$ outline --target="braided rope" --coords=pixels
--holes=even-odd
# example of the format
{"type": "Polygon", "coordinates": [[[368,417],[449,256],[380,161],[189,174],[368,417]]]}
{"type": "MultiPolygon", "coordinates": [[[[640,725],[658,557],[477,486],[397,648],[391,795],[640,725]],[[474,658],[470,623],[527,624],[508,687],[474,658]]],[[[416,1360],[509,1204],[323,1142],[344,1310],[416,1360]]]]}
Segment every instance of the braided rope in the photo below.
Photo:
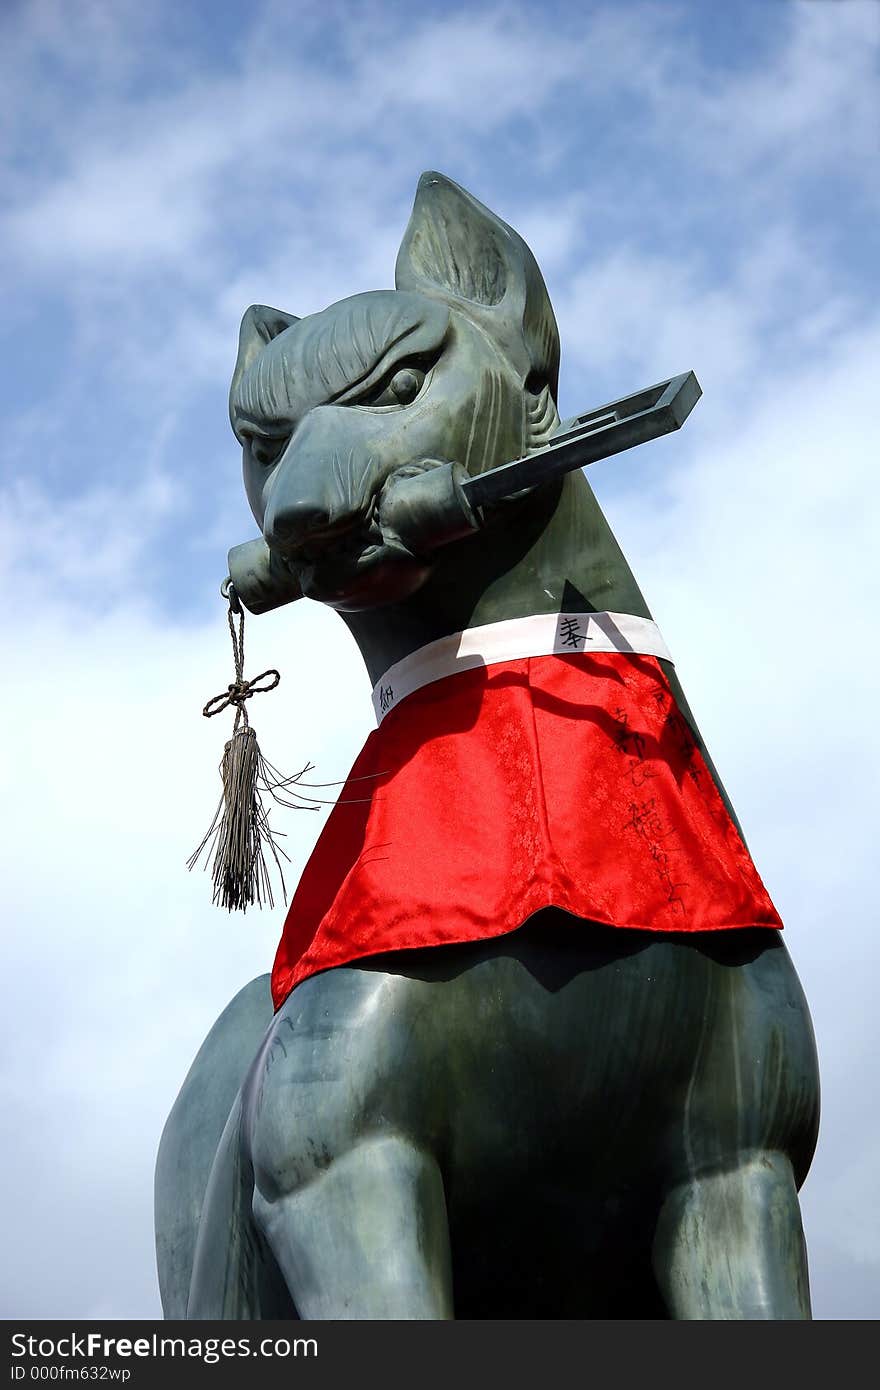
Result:
{"type": "Polygon", "coordinates": [[[204,716],[209,718],[232,706],[236,710],[233,734],[238,733],[242,722],[245,729],[250,725],[245,701],[257,693],[268,693],[280,683],[280,674],[275,668],[269,668],[249,681],[243,677],[244,655],[244,612],[231,585],[228,592],[229,605],[227,617],[232,643],[236,680],[228,685],[227,690],[209,700],[202,710],[204,716]],[[234,615],[238,616],[238,632],[235,626],[234,615]],[[259,683],[270,677],[268,685],[259,683]]]}

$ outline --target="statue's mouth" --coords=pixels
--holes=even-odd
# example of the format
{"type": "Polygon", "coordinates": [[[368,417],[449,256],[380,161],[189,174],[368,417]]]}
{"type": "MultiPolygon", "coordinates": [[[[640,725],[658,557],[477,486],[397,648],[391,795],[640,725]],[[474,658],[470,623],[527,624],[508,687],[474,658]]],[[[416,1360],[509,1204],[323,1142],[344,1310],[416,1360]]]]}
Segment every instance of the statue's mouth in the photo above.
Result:
{"type": "Polygon", "coordinates": [[[387,476],[370,498],[366,509],[321,530],[313,530],[306,538],[289,548],[284,559],[295,572],[305,567],[324,569],[363,568],[384,552],[401,556],[410,555],[408,549],[383,519],[381,511],[383,497],[396,482],[422,474],[439,465],[433,460],[403,465],[387,476]]]}
{"type": "Polygon", "coordinates": [[[414,557],[397,542],[372,542],[361,548],[345,549],[335,554],[323,553],[314,561],[288,562],[297,579],[303,595],[329,605],[351,610],[374,607],[389,602],[403,599],[418,588],[427,576],[428,567],[414,557]]]}
{"type": "Polygon", "coordinates": [[[378,518],[378,497],[373,497],[365,513],[355,515],[324,530],[315,530],[295,546],[289,548],[284,558],[288,566],[295,571],[305,568],[340,570],[357,566],[375,557],[385,546],[387,539],[383,534],[378,518]]]}
{"type": "Polygon", "coordinates": [[[419,586],[428,572],[427,561],[414,555],[382,516],[383,499],[396,482],[426,472],[438,465],[432,460],[403,465],[385,477],[370,497],[366,507],[322,529],[315,529],[294,545],[287,545],[279,555],[281,562],[296,578],[305,596],[346,608],[350,599],[355,607],[371,606],[405,596],[419,586]]]}
{"type": "Polygon", "coordinates": [[[304,595],[331,606],[359,608],[372,606],[405,596],[422,582],[425,570],[396,537],[384,533],[378,519],[378,497],[372,502],[367,514],[347,525],[310,536],[309,540],[282,558],[284,564],[296,578],[304,595]]]}

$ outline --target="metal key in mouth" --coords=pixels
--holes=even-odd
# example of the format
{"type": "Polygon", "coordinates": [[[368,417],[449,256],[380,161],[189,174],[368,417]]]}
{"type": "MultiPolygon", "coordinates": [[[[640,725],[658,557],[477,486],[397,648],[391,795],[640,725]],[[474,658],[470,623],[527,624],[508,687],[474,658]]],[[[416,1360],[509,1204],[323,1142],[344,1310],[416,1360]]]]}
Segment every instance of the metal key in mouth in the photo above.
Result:
{"type": "Polygon", "coordinates": [[[545,447],[474,477],[469,475],[459,463],[442,464],[396,483],[385,506],[380,500],[380,517],[413,553],[424,553],[481,529],[485,509],[572,471],[681,428],[702,393],[694,372],[686,372],[565,421],[545,447]]]}
{"type": "MultiPolygon", "coordinates": [[[[460,463],[437,463],[396,481],[385,505],[380,504],[380,516],[414,554],[423,554],[479,531],[487,508],[565,474],[679,429],[703,393],[694,372],[688,371],[564,421],[547,445],[532,453],[475,476],[468,475],[460,463]]],[[[267,612],[302,596],[294,573],[274,556],[261,537],[229,550],[229,578],[244,605],[253,613],[267,612]]]]}
{"type": "Polygon", "coordinates": [[[524,457],[463,481],[462,490],[471,508],[478,509],[572,470],[624,451],[680,428],[703,393],[695,375],[689,371],[565,421],[560,426],[548,444],[524,457]]]}

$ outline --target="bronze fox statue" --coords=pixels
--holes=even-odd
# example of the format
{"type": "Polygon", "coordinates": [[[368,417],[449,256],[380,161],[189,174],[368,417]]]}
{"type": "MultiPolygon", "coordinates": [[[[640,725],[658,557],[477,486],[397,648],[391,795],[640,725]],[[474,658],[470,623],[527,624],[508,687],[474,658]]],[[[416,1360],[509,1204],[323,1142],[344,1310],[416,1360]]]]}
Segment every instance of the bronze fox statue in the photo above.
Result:
{"type": "Polygon", "coordinates": [[[811,1162],[818,1126],[818,1072],[810,1016],[776,918],[647,605],[582,472],[499,504],[472,536],[421,551],[408,544],[399,501],[405,483],[453,463],[472,476],[545,445],[557,428],[558,331],[534,256],[517,233],[445,176],[424,174],[397,262],[396,289],[355,295],[303,320],[260,306],[246,312],[229,401],[250,503],[275,563],[296,591],[336,608],[354,636],[376,687],[378,727],[354,769],[360,796],[340,796],[291,906],[273,976],[252,981],[221,1016],[194,1062],[162,1136],[156,1178],[159,1279],[167,1318],[809,1318],[806,1254],[797,1195],[811,1162]]]}

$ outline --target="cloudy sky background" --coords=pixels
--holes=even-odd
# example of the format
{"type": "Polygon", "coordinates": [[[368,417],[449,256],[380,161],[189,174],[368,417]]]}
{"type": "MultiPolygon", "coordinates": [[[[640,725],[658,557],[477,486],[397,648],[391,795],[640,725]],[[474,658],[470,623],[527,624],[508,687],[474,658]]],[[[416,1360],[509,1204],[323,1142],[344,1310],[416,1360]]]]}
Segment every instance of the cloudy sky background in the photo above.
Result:
{"type": "MultiPolygon", "coordinates": [[[[787,924],[787,941],[811,1003],[823,1070],[823,1130],[803,1199],[817,1317],[875,1317],[880,1309],[877,862],[877,386],[880,334],[877,269],[880,7],[875,0],[734,0],[730,3],[598,3],[433,5],[129,0],[6,0],[0,18],[2,84],[3,470],[0,527],[6,648],[2,845],[7,905],[2,1057],[6,1210],[0,1317],[151,1317],[159,1314],[152,1246],[152,1166],[163,1121],[200,1040],[233,992],[271,964],[283,910],[232,919],[211,906],[209,880],[182,867],[213,811],[225,724],[199,712],[232,674],[219,585],[228,546],[254,535],[225,408],[240,315],[253,300],[305,315],[346,294],[388,285],[420,171],[436,167],[461,182],[527,237],[544,271],[563,333],[562,415],[569,415],[673,373],[695,368],[705,395],[682,434],[592,468],[592,480],[657,617],[764,878],[787,924]]],[[[252,712],[266,752],[291,771],[310,758],[325,781],[343,777],[372,722],[367,677],[339,619],[305,602],[248,624],[249,672],[278,664],[283,685],[252,712]]],[[[290,813],[288,850],[301,865],[324,816],[290,813]]]]}

